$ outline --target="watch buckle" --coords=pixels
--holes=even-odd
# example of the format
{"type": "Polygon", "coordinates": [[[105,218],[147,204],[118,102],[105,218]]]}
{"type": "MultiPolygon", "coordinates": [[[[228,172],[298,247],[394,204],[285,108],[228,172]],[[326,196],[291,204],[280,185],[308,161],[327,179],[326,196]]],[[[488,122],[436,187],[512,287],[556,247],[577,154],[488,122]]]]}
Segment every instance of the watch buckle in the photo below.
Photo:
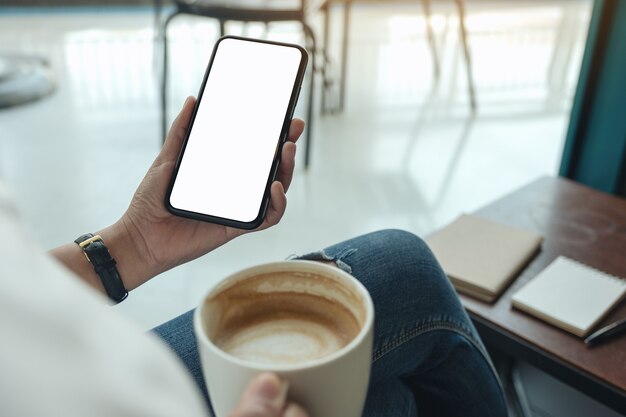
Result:
{"type": "Polygon", "coordinates": [[[96,241],[102,241],[102,239],[100,235],[96,235],[79,243],[80,248],[83,249],[92,243],[96,241]]]}

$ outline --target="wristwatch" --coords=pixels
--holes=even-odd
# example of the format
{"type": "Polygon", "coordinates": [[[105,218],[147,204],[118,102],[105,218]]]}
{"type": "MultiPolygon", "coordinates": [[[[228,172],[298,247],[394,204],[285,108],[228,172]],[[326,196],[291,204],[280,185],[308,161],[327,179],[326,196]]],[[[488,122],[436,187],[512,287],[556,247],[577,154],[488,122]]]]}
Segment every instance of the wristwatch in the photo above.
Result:
{"type": "Polygon", "coordinates": [[[100,278],[107,294],[111,300],[117,303],[121,302],[128,296],[128,292],[124,286],[119,272],[116,267],[116,262],[111,256],[100,235],[94,235],[90,232],[79,237],[74,241],[83,251],[88,261],[92,264],[95,271],[100,278]]]}

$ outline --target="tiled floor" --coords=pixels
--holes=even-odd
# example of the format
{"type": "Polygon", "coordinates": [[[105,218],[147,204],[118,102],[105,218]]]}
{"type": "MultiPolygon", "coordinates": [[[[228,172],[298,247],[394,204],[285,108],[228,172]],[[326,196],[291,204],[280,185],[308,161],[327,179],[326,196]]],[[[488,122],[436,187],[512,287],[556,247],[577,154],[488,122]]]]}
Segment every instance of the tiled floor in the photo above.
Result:
{"type": "MultiPolygon", "coordinates": [[[[312,165],[308,172],[298,168],[289,197],[289,207],[283,222],[272,230],[245,236],[198,260],[160,276],[133,293],[117,310],[148,328],[196,305],[210,282],[247,265],[281,259],[290,254],[309,251],[351,236],[382,228],[402,228],[423,235],[453,219],[459,213],[472,210],[541,175],[556,175],[590,13],[589,1],[505,2],[468,1],[467,24],[479,105],[475,117],[469,114],[464,63],[457,34],[458,20],[451,5],[436,3],[433,19],[442,67],[440,80],[434,81],[421,7],[392,2],[358,4],[354,7],[349,55],[347,107],[342,114],[315,117],[312,165]]],[[[160,145],[157,83],[153,53],[152,15],[148,9],[117,10],[100,13],[92,10],[67,10],[46,13],[0,13],[0,52],[18,51],[47,55],[58,75],[59,87],[53,96],[32,104],[0,111],[0,178],[10,186],[18,198],[27,223],[44,247],[51,247],[113,222],[123,211],[160,145]]],[[[171,28],[172,60],[171,117],[187,95],[196,93],[217,31],[215,25],[205,20],[182,17],[171,28]]],[[[302,42],[298,25],[284,24],[270,27],[271,38],[302,42]]],[[[251,24],[246,30],[233,23],[228,30],[259,37],[263,29],[251,24]]],[[[337,52],[340,12],[334,10],[332,52],[337,52]]],[[[304,105],[296,113],[304,115],[304,105]]]]}

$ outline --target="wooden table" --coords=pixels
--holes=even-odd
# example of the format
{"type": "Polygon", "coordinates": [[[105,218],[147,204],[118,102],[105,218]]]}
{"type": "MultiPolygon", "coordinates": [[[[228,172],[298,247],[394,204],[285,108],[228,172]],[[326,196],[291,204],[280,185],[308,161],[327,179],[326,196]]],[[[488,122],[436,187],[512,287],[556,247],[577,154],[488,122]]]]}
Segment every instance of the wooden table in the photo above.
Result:
{"type": "MultiPolygon", "coordinates": [[[[626,415],[626,334],[590,349],[578,338],[510,307],[512,294],[520,288],[559,255],[563,255],[622,278],[626,278],[626,200],[591,189],[565,179],[545,177],[538,180],[477,211],[476,215],[537,232],[546,237],[541,251],[500,298],[493,304],[484,303],[466,296],[461,296],[462,301],[474,321],[486,344],[515,358],[526,361],[621,413],[626,415]]],[[[622,302],[600,325],[606,325],[626,316],[626,302],[622,302]]]]}

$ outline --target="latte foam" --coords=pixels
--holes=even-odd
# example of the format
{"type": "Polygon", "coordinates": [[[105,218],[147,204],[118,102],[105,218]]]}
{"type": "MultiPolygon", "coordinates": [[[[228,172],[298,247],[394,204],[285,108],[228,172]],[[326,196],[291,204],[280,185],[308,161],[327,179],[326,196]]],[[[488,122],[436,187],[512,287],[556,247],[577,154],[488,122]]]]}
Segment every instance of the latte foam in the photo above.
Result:
{"type": "MultiPolygon", "coordinates": [[[[331,297],[319,294],[282,290],[259,292],[260,283],[281,286],[280,280],[295,279],[292,274],[275,275],[252,280],[243,285],[230,288],[214,297],[211,302],[219,306],[220,317],[211,333],[212,342],[226,353],[247,361],[268,364],[291,364],[305,362],[321,358],[339,350],[351,342],[359,333],[361,326],[360,321],[349,308],[331,297]]],[[[328,294],[334,290],[332,281],[321,282],[321,287],[328,286],[328,294]]]]}

